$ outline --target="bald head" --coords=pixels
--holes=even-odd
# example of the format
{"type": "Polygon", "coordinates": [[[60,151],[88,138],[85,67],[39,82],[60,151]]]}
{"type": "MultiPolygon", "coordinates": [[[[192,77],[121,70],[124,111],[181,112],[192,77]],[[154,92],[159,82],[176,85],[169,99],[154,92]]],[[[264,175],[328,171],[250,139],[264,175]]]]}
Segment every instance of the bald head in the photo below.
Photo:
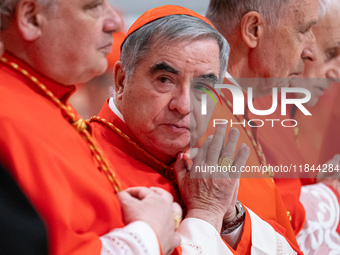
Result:
{"type": "Polygon", "coordinates": [[[251,11],[255,11],[259,13],[266,19],[268,23],[273,25],[277,23],[277,21],[284,11],[287,4],[290,0],[211,0],[209,6],[206,16],[217,28],[221,33],[225,34],[229,34],[238,27],[241,21],[243,16],[247,13],[251,11]]]}

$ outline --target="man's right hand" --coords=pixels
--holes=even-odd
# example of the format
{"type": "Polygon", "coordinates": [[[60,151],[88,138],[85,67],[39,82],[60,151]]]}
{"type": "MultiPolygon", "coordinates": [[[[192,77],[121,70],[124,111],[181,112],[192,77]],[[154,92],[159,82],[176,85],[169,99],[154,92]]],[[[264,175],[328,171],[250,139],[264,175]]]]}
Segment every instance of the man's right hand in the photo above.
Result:
{"type": "Polygon", "coordinates": [[[182,210],[178,203],[173,202],[173,198],[170,193],[160,188],[153,187],[149,188],[143,187],[132,187],[134,188],[129,188],[121,192],[117,195],[121,205],[125,223],[128,224],[135,221],[142,221],[147,223],[155,232],[158,238],[164,255],[171,254],[176,247],[180,245],[180,236],[175,231],[175,222],[174,218],[176,217],[182,219],[182,210]]]}
{"type": "MultiPolygon", "coordinates": [[[[188,209],[187,217],[199,218],[208,222],[220,233],[223,221],[227,222],[232,220],[236,215],[235,205],[238,192],[240,169],[246,162],[249,156],[250,150],[245,144],[241,145],[234,161],[234,156],[239,135],[239,131],[233,128],[229,133],[228,142],[224,147],[224,139],[226,132],[226,125],[218,125],[216,129],[213,137],[209,137],[199,150],[193,161],[193,165],[190,170],[189,165],[184,155],[180,155],[174,166],[179,187],[182,198],[188,209]],[[235,172],[210,173],[204,172],[196,172],[196,169],[209,169],[206,167],[217,167],[220,159],[226,159],[222,165],[227,165],[227,162],[232,163],[232,168],[235,172]]],[[[191,159],[194,157],[191,154],[191,159]]]]}

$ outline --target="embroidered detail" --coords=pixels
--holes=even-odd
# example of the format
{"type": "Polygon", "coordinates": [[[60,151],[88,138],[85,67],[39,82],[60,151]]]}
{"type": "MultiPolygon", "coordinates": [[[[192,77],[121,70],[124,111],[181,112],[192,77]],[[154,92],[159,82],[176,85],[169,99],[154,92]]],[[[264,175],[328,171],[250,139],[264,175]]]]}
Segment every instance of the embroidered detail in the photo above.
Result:
{"type": "Polygon", "coordinates": [[[295,255],[297,254],[291,247],[288,243],[285,238],[276,232],[275,231],[276,239],[276,245],[277,255],[295,255]]]}
{"type": "Polygon", "coordinates": [[[185,246],[192,248],[190,250],[190,251],[195,250],[196,254],[195,252],[195,255],[201,254],[203,255],[203,252],[200,246],[193,244],[187,244],[181,243],[182,250],[185,246]]]}
{"type": "Polygon", "coordinates": [[[305,208],[306,214],[306,221],[304,227],[297,236],[297,240],[301,250],[306,254],[340,254],[340,236],[337,230],[340,214],[339,201],[333,191],[323,184],[315,184],[302,187],[301,191],[300,200],[305,208]]]}
{"type": "Polygon", "coordinates": [[[72,108],[69,106],[67,106],[58,99],[50,90],[35,77],[31,75],[28,71],[22,68],[16,63],[12,62],[8,62],[7,59],[2,57],[1,61],[9,67],[21,73],[33,82],[40,91],[59,108],[60,108],[63,115],[68,122],[74,127],[87,143],[91,151],[92,156],[96,159],[99,165],[98,167],[100,171],[104,171],[113,188],[115,192],[121,191],[120,183],[115,174],[113,170],[109,167],[109,163],[104,157],[102,152],[97,146],[95,141],[92,137],[90,133],[87,129],[88,125],[87,121],[81,118],[77,118],[74,113],[71,112],[72,108]]]}
{"type": "Polygon", "coordinates": [[[287,216],[290,222],[292,221],[292,217],[290,211],[285,212],[287,213],[287,216]]]}
{"type": "MultiPolygon", "coordinates": [[[[123,228],[121,229],[117,229],[101,237],[102,242],[106,239],[110,243],[114,243],[117,248],[124,253],[121,254],[131,254],[133,253],[130,253],[135,251],[135,249],[131,249],[131,246],[129,246],[129,241],[132,237],[136,242],[134,243],[138,243],[139,247],[138,251],[141,252],[141,251],[146,255],[150,255],[150,254],[144,243],[140,237],[140,236],[136,234],[129,231],[127,231],[123,228]]],[[[110,249],[109,247],[105,246],[104,251],[105,251],[105,255],[114,255],[116,250],[117,249],[110,249]]]]}

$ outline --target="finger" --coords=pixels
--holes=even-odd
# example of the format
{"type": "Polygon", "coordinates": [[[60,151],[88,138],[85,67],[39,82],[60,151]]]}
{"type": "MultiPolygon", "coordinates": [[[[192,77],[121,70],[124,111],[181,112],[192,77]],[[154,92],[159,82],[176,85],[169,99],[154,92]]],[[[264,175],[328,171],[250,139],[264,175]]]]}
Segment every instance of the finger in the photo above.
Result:
{"type": "Polygon", "coordinates": [[[224,138],[226,134],[227,125],[225,124],[219,124],[221,125],[217,125],[213,138],[210,144],[207,152],[206,163],[210,166],[216,165],[220,156],[220,154],[224,144],[224,138]]]}
{"type": "Polygon", "coordinates": [[[190,150],[185,153],[184,153],[183,157],[184,155],[184,159],[188,160],[192,160],[197,156],[199,149],[200,148],[191,148],[190,150]]]}
{"type": "Polygon", "coordinates": [[[221,154],[221,158],[225,158],[234,159],[235,153],[240,132],[239,131],[237,128],[232,128],[229,132],[228,136],[228,140],[226,145],[221,154]]]}
{"type": "Polygon", "coordinates": [[[178,154],[176,161],[174,165],[174,170],[176,179],[179,186],[181,185],[181,184],[184,180],[186,175],[189,170],[189,166],[187,161],[183,158],[183,153],[179,153],[181,154],[178,154]]]}
{"type": "Polygon", "coordinates": [[[119,201],[123,208],[125,206],[123,205],[131,204],[132,200],[133,201],[137,199],[135,198],[129,194],[130,193],[126,191],[122,191],[118,193],[117,192],[117,197],[119,201]]]}
{"type": "Polygon", "coordinates": [[[173,197],[172,194],[162,188],[156,187],[150,187],[150,190],[154,191],[157,194],[161,196],[167,200],[167,201],[171,201],[171,202],[173,201],[173,197]]]}
{"type": "Polygon", "coordinates": [[[213,138],[212,134],[211,136],[208,137],[203,144],[197,153],[197,154],[194,161],[196,163],[200,163],[205,162],[208,149],[211,142],[213,138]]]}
{"type": "Polygon", "coordinates": [[[230,173],[230,178],[240,178],[241,173],[240,168],[245,165],[247,161],[250,154],[250,148],[244,143],[240,146],[234,161],[233,166],[236,167],[237,171],[233,172],[230,173]]]}
{"type": "Polygon", "coordinates": [[[124,190],[132,196],[140,200],[144,199],[147,195],[150,195],[153,191],[146,187],[130,187],[132,188],[128,188],[124,190]]]}

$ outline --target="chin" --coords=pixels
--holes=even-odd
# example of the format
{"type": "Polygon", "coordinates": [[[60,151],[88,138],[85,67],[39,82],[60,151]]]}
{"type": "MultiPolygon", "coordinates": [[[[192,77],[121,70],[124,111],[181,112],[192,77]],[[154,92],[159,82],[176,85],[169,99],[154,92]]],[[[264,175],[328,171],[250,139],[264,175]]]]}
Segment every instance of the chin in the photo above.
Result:
{"type": "Polygon", "coordinates": [[[102,59],[100,60],[102,61],[97,61],[97,65],[93,65],[92,67],[92,72],[88,72],[93,74],[92,77],[100,76],[100,75],[104,74],[108,67],[108,63],[106,59],[106,58],[102,59]]]}

